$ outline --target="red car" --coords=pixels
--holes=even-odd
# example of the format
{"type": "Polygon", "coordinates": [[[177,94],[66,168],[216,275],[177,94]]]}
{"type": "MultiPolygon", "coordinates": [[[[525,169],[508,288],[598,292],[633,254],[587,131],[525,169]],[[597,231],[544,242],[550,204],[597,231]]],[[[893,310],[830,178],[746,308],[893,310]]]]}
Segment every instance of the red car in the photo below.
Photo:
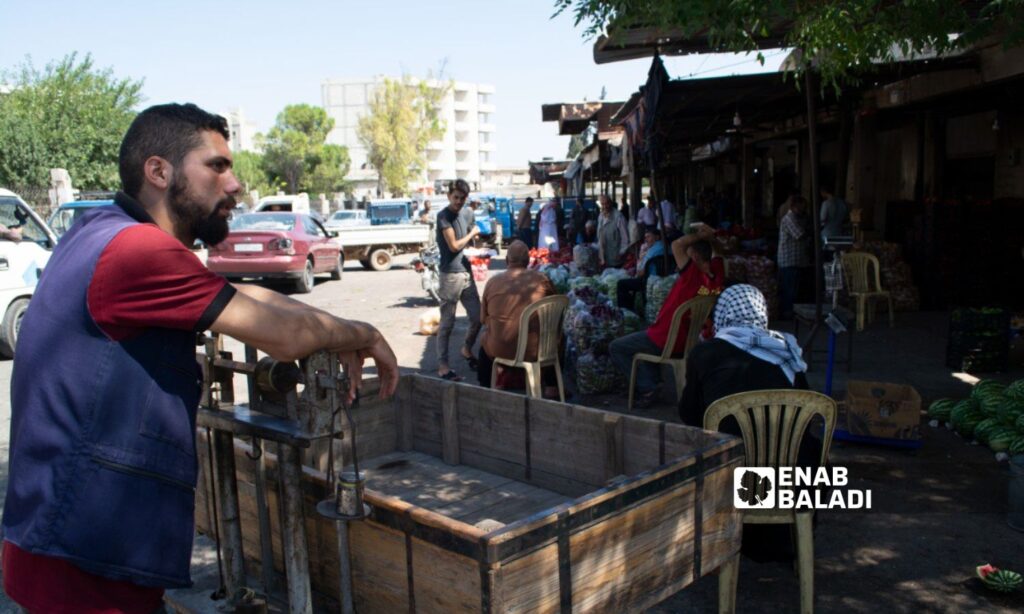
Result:
{"type": "Polygon", "coordinates": [[[253,278],[276,279],[294,279],[296,290],[302,293],[309,293],[314,285],[314,274],[328,272],[333,280],[341,280],[344,258],[337,243],[333,242],[329,233],[320,223],[307,214],[288,212],[260,212],[237,215],[230,223],[231,232],[225,241],[209,248],[207,263],[209,269],[230,279],[253,278]]]}

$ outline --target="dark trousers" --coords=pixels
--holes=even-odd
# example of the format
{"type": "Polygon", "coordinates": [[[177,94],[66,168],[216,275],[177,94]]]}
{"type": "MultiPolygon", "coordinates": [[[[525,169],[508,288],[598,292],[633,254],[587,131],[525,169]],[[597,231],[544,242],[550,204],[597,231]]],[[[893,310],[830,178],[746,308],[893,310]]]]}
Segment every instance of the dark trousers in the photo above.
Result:
{"type": "Polygon", "coordinates": [[[624,308],[633,311],[637,311],[636,302],[636,298],[637,294],[644,295],[646,287],[646,280],[642,277],[636,277],[634,278],[622,279],[617,282],[617,307],[624,308]]]}
{"type": "Polygon", "coordinates": [[[792,316],[794,303],[798,293],[800,285],[801,267],[783,267],[779,269],[780,273],[779,301],[780,315],[784,318],[788,318],[792,316]]]}
{"type": "Polygon", "coordinates": [[[532,240],[532,229],[518,229],[517,231],[518,239],[524,242],[527,246],[531,248],[533,247],[532,240]]]}

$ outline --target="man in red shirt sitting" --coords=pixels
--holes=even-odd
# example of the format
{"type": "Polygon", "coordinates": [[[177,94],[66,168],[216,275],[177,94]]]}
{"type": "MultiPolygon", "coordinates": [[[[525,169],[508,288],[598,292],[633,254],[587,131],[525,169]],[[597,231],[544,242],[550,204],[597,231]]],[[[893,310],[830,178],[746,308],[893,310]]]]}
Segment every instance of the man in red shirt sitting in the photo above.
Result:
{"type": "MultiPolygon", "coordinates": [[[[724,279],[724,266],[720,258],[712,258],[712,247],[709,240],[714,234],[714,229],[702,224],[695,234],[685,235],[673,241],[671,248],[679,275],[654,322],[647,330],[630,334],[614,340],[610,346],[610,354],[617,367],[628,376],[632,368],[633,357],[639,353],[660,354],[665,346],[674,313],[678,307],[696,296],[718,295],[722,290],[724,279]]],[[[659,370],[656,364],[643,362],[639,365],[636,382],[638,397],[633,404],[643,409],[652,405],[658,395],[659,370]]],[[[679,355],[683,353],[690,323],[688,317],[682,319],[673,354],[679,355]]]]}

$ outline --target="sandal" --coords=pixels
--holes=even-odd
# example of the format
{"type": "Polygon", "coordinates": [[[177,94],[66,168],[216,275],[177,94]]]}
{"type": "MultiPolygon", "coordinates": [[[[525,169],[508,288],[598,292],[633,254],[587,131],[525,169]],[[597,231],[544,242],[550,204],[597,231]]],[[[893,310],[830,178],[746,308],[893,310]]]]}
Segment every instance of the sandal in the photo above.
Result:
{"type": "Polygon", "coordinates": [[[479,367],[479,362],[477,358],[471,355],[472,356],[463,356],[471,370],[476,371],[479,367]]]}
{"type": "Polygon", "coordinates": [[[452,370],[450,370],[442,375],[438,375],[441,379],[454,382],[460,382],[464,379],[457,374],[457,373],[452,370]]]}

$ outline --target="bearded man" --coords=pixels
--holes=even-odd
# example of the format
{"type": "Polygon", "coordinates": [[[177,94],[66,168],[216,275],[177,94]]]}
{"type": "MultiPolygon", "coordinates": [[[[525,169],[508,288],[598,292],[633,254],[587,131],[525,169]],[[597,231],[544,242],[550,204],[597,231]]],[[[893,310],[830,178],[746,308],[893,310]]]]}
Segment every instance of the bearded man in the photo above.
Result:
{"type": "Polygon", "coordinates": [[[30,612],[123,612],[147,614],[161,609],[164,588],[190,586],[189,567],[192,543],[197,465],[194,428],[202,381],[195,355],[196,333],[210,329],[253,345],[276,359],[291,361],[321,349],[339,352],[353,382],[358,382],[365,357],[375,360],[385,397],[393,392],[398,378],[396,356],[378,331],[367,323],[344,320],[257,286],[234,286],[205,267],[188,248],[198,239],[212,246],[228,236],[228,218],[241,187],[233,173],[226,120],[192,105],[167,104],[146,109],[131,123],[120,148],[119,171],[123,187],[113,205],[91,209],[58,243],[22,322],[11,379],[12,416],[8,487],[3,517],[3,588],[9,597],[30,612]]]}

